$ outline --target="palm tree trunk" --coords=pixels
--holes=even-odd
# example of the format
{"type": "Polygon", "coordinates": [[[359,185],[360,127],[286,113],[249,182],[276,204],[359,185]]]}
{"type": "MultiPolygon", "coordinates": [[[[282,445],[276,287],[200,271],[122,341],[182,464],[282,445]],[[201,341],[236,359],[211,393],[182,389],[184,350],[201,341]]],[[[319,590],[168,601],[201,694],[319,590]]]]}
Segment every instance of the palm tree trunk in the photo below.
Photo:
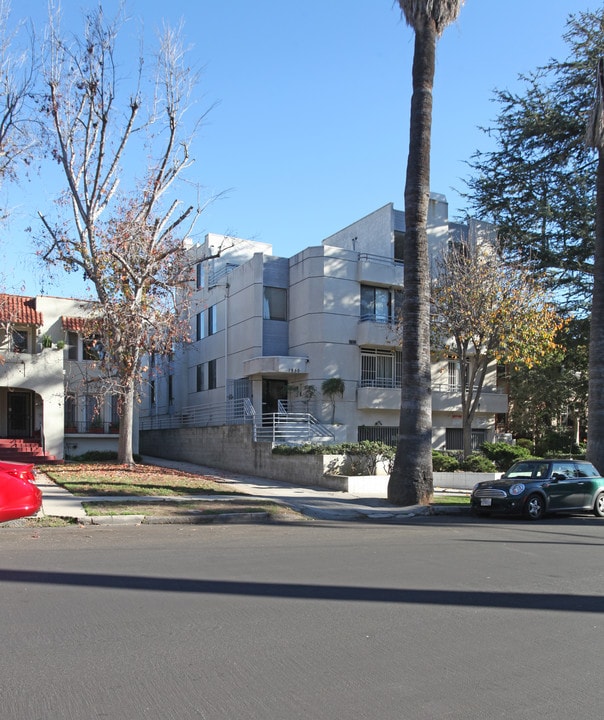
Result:
{"type": "Polygon", "coordinates": [[[601,474],[604,472],[604,148],[599,146],[596,185],[596,225],[594,259],[594,274],[590,332],[589,358],[588,423],[587,457],[596,467],[601,474]]]}
{"type": "Polygon", "coordinates": [[[398,505],[426,504],[430,501],[433,490],[431,442],[432,427],[431,404],[430,322],[430,276],[427,234],[427,220],[430,192],[430,154],[432,111],[432,92],[434,76],[437,34],[434,20],[427,18],[415,27],[415,41],[413,67],[413,91],[411,105],[410,140],[405,189],[405,236],[403,250],[404,268],[402,374],[401,408],[397,449],[388,487],[388,500],[398,505]]]}

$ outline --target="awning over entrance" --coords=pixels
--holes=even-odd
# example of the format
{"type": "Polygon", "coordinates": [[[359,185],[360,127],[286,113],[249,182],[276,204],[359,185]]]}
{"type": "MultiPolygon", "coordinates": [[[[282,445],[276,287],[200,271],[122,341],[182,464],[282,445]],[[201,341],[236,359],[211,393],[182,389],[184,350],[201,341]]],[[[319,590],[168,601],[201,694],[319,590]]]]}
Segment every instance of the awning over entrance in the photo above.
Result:
{"type": "Polygon", "coordinates": [[[290,379],[294,377],[299,377],[308,373],[307,365],[309,359],[305,357],[275,356],[262,356],[260,357],[252,358],[243,362],[243,377],[249,377],[260,376],[265,377],[290,379]]]}

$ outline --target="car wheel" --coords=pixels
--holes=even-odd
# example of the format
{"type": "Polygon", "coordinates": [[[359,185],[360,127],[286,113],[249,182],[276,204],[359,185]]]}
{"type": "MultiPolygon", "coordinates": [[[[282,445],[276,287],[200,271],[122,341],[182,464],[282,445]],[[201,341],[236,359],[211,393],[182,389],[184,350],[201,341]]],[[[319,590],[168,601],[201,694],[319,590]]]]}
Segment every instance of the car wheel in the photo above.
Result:
{"type": "Polygon", "coordinates": [[[594,514],[598,517],[604,517],[604,492],[600,492],[596,497],[594,507],[594,514]]]}
{"type": "Polygon", "coordinates": [[[545,512],[545,505],[543,497],[538,494],[533,494],[528,497],[524,506],[524,515],[527,519],[534,520],[538,520],[542,518],[545,512]]]}

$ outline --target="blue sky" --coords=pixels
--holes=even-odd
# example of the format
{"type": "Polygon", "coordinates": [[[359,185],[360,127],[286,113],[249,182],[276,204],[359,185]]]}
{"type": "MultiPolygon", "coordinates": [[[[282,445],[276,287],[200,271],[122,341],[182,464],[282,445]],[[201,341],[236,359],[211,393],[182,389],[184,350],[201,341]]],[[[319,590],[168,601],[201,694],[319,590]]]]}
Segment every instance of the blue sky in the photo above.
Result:
{"type": "MultiPolygon", "coordinates": [[[[414,32],[402,21],[398,4],[388,0],[308,0],[303,3],[250,0],[129,0],[126,5],[130,19],[123,31],[134,39],[142,26],[149,39],[163,22],[175,25],[182,21],[193,64],[202,70],[196,106],[200,111],[212,107],[198,136],[191,179],[203,186],[206,198],[223,193],[204,212],[195,231],[199,240],[208,232],[228,233],[273,244],[274,255],[291,256],[390,201],[402,210],[407,151],[414,32]]],[[[438,45],[434,97],[431,176],[432,191],[447,195],[451,219],[466,210],[458,193],[467,174],[466,163],[475,150],[489,148],[486,136],[477,128],[489,125],[498,108],[492,101],[494,88],[516,88],[518,74],[529,72],[552,57],[564,58],[567,50],[561,38],[568,14],[601,6],[587,0],[467,0],[456,23],[447,28],[438,45]]],[[[52,199],[59,189],[45,179],[2,190],[2,201],[13,209],[9,223],[0,228],[0,260],[9,290],[29,294],[82,295],[83,287],[76,277],[54,285],[35,264],[33,246],[25,228],[36,224],[36,211],[53,214],[52,199]]],[[[14,16],[29,16],[42,28],[45,16],[46,0],[13,1],[14,16]]],[[[62,0],[65,21],[77,28],[83,1],[62,0]]],[[[114,0],[103,4],[108,12],[117,6],[114,0]]]]}

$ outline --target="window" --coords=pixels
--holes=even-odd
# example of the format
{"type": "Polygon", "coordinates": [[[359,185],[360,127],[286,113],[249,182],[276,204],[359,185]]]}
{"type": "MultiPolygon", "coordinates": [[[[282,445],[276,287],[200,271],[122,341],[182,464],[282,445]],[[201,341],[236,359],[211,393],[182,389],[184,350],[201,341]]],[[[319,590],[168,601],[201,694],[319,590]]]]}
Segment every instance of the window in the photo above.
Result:
{"type": "Polygon", "coordinates": [[[208,336],[212,335],[217,332],[217,306],[213,304],[208,310],[208,327],[207,332],[208,336]]]}
{"type": "Polygon", "coordinates": [[[119,420],[120,398],[118,395],[111,395],[111,425],[115,427],[119,427],[119,420]]]}
{"type": "Polygon", "coordinates": [[[64,420],[65,428],[68,428],[74,432],[77,428],[76,398],[72,395],[68,395],[65,397],[64,416],[64,420]]]}
{"type": "Polygon", "coordinates": [[[391,294],[389,289],[371,286],[361,285],[361,320],[387,323],[391,321],[391,294]]]}
{"type": "Polygon", "coordinates": [[[391,352],[375,350],[363,350],[361,354],[361,387],[400,388],[402,375],[402,353],[398,351],[391,352]]]}
{"type": "Polygon", "coordinates": [[[216,360],[210,360],[208,363],[208,390],[214,389],[217,387],[216,370],[216,360]]]}
{"type": "Polygon", "coordinates": [[[153,407],[156,403],[156,389],[155,380],[151,380],[149,384],[150,388],[150,403],[153,407]]]}
{"type": "Polygon", "coordinates": [[[101,402],[99,397],[91,395],[87,395],[85,399],[86,413],[86,429],[88,432],[92,428],[102,428],[101,402]]]}
{"type": "Polygon", "coordinates": [[[204,390],[204,368],[203,364],[198,364],[196,367],[196,392],[200,392],[204,390]]]}
{"type": "Polygon", "coordinates": [[[83,340],[83,360],[94,361],[99,361],[103,359],[105,355],[103,345],[98,334],[95,334],[83,340]]]}
{"type": "Polygon", "coordinates": [[[25,329],[13,329],[11,335],[11,350],[16,353],[26,353],[28,350],[28,331],[25,329]]]}
{"type": "MultiPolygon", "coordinates": [[[[445,436],[446,438],[446,450],[463,450],[463,428],[447,428],[445,436]]],[[[474,430],[473,428],[471,438],[471,450],[478,450],[482,444],[486,441],[487,437],[486,430],[474,430]]]]}
{"type": "Polygon", "coordinates": [[[394,234],[394,257],[396,261],[402,262],[403,260],[405,233],[396,231],[394,234]]]}
{"type": "Polygon", "coordinates": [[[287,290],[283,288],[264,287],[264,298],[263,319],[287,321],[287,290]]]}
{"type": "Polygon", "coordinates": [[[173,405],[174,401],[173,375],[171,373],[168,377],[168,401],[169,405],[173,405]]]}
{"type": "Polygon", "coordinates": [[[205,285],[205,271],[204,267],[202,263],[198,263],[196,266],[196,289],[202,289],[205,285]]]}
{"type": "Polygon", "coordinates": [[[196,340],[198,341],[204,338],[205,334],[204,333],[204,312],[199,312],[196,316],[196,340]]]}
{"type": "Polygon", "coordinates": [[[77,333],[70,330],[67,335],[68,353],[68,360],[78,361],[78,351],[79,337],[77,333]]]}
{"type": "Polygon", "coordinates": [[[448,385],[451,390],[458,390],[460,387],[460,372],[459,363],[456,361],[448,361],[448,385]]]}

